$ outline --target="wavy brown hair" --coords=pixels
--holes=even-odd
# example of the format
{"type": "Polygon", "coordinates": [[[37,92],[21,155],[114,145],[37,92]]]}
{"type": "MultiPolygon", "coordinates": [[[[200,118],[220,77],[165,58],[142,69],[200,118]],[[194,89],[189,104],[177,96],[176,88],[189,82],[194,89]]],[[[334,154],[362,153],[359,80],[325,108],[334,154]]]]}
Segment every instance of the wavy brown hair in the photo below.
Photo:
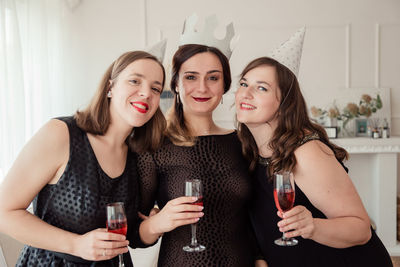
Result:
{"type": "MultiPolygon", "coordinates": [[[[110,124],[110,111],[109,107],[110,103],[110,98],[107,97],[107,94],[110,89],[110,81],[116,80],[121,72],[129,65],[133,62],[138,60],[145,59],[153,60],[159,64],[163,72],[163,76],[162,87],[164,87],[165,79],[165,70],[162,64],[152,55],[143,51],[131,51],[123,54],[109,66],[102,78],[97,90],[89,105],[82,111],[77,111],[75,117],[78,126],[86,132],[97,135],[104,135],[106,132],[110,124]]],[[[141,127],[135,127],[125,142],[130,146],[131,150],[136,152],[155,151],[160,145],[162,141],[166,126],[166,121],[159,107],[151,119],[141,127]]]]}
{"type": "Polygon", "coordinates": [[[183,63],[196,54],[210,52],[217,56],[222,65],[224,86],[224,94],[229,90],[231,83],[231,75],[229,61],[225,55],[221,51],[214,47],[210,47],[205,45],[193,44],[188,44],[179,47],[173,57],[172,66],[172,75],[170,84],[174,97],[173,104],[167,115],[167,135],[175,145],[188,146],[194,145],[197,137],[192,136],[185,122],[183,108],[182,104],[179,100],[179,94],[176,89],[178,82],[180,69],[183,63]]]}
{"type": "MultiPolygon", "coordinates": [[[[241,78],[251,70],[263,65],[275,67],[277,80],[281,95],[280,105],[277,111],[277,116],[278,124],[268,145],[273,152],[270,161],[268,171],[270,175],[276,172],[284,170],[290,171],[293,170],[297,162],[295,157],[294,152],[300,145],[305,136],[316,133],[321,141],[329,146],[333,150],[335,157],[339,160],[347,159],[348,157],[346,150],[330,142],[328,137],[324,129],[310,120],[307,111],[307,107],[296,77],[288,68],[272,58],[265,57],[261,57],[250,62],[241,73],[241,78]]],[[[258,148],[254,139],[250,131],[246,125],[238,122],[238,135],[242,143],[242,150],[244,155],[250,162],[250,170],[254,170],[258,157],[258,148]]]]}

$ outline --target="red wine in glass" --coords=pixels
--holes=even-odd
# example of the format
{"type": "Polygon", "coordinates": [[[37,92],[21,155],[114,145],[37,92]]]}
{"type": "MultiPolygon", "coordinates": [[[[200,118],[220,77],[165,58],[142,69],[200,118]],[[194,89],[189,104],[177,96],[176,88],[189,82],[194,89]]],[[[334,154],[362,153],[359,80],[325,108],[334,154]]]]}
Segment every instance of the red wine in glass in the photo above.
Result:
{"type": "Polygon", "coordinates": [[[295,194],[294,190],[290,189],[284,190],[285,189],[280,190],[274,189],[274,198],[277,209],[283,213],[289,210],[293,207],[294,202],[295,194]]]}
{"type": "MultiPolygon", "coordinates": [[[[192,204],[194,205],[203,206],[203,198],[202,185],[201,180],[197,179],[192,179],[194,180],[186,180],[185,183],[185,196],[193,196],[197,197],[197,200],[192,204]]],[[[197,225],[198,224],[195,223],[191,224],[191,234],[192,232],[191,243],[188,245],[183,247],[183,250],[187,252],[200,252],[205,250],[205,246],[202,245],[197,242],[196,233],[197,229],[197,225]]]]}
{"type": "MultiPolygon", "coordinates": [[[[124,203],[122,202],[117,202],[113,203],[107,204],[106,208],[107,214],[107,219],[106,223],[107,227],[107,231],[110,232],[119,234],[126,235],[127,231],[127,220],[124,208],[124,203]]],[[[119,267],[125,267],[123,260],[123,255],[119,253],[119,267]]]]}
{"type": "Polygon", "coordinates": [[[199,196],[197,200],[194,202],[192,204],[200,206],[203,206],[203,196],[199,196]]]}
{"type": "Polygon", "coordinates": [[[126,219],[125,221],[113,220],[115,221],[111,221],[107,222],[107,228],[108,232],[110,232],[118,234],[125,235],[126,237],[127,229],[127,223],[126,219]]]}
{"type": "MultiPolygon", "coordinates": [[[[283,172],[279,173],[274,173],[274,198],[275,204],[278,210],[283,213],[290,210],[293,207],[295,198],[295,190],[293,173],[289,172],[283,172]]],[[[282,237],[274,241],[274,243],[280,246],[293,246],[298,244],[298,240],[292,238],[288,238],[284,237],[284,232],[282,237]]]]}

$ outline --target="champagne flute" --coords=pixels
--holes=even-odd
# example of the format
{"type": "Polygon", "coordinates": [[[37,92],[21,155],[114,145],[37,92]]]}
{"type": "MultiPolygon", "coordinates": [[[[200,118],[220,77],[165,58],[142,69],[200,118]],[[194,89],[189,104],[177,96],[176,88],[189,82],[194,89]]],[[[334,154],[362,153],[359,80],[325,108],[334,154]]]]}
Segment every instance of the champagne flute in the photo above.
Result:
{"type": "MultiPolygon", "coordinates": [[[[124,208],[124,203],[122,202],[114,202],[116,203],[111,203],[106,205],[107,213],[107,231],[110,232],[125,235],[126,237],[127,229],[127,220],[124,208]]],[[[123,255],[119,253],[119,267],[125,267],[123,260],[123,255]]]]}
{"type": "MultiPolygon", "coordinates": [[[[186,180],[185,183],[185,196],[192,196],[197,197],[197,200],[192,204],[196,205],[203,206],[203,202],[202,185],[200,180],[198,179],[195,179],[191,180],[186,180]]],[[[202,245],[197,242],[196,234],[197,228],[197,223],[193,223],[192,225],[191,223],[191,244],[184,247],[183,248],[184,251],[189,252],[200,252],[204,250],[205,250],[205,246],[202,245]]]]}
{"type": "MultiPolygon", "coordinates": [[[[274,174],[274,196],[275,204],[279,211],[283,213],[291,209],[293,206],[295,198],[295,190],[293,172],[281,172],[274,174]]],[[[284,237],[284,232],[282,237],[274,241],[274,243],[280,246],[293,246],[298,244],[298,240],[292,238],[288,238],[284,237]]]]}

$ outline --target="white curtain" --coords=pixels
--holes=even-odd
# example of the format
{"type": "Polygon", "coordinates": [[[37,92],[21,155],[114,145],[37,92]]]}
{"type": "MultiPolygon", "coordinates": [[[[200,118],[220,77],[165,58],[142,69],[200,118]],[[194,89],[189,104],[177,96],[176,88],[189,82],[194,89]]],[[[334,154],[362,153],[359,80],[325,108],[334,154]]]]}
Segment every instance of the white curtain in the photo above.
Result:
{"type": "Polygon", "coordinates": [[[62,100],[65,91],[63,87],[62,36],[63,29],[62,22],[64,7],[62,0],[0,0],[0,181],[2,180],[12,163],[23,146],[40,127],[52,117],[60,114],[64,107],[62,100]]]}

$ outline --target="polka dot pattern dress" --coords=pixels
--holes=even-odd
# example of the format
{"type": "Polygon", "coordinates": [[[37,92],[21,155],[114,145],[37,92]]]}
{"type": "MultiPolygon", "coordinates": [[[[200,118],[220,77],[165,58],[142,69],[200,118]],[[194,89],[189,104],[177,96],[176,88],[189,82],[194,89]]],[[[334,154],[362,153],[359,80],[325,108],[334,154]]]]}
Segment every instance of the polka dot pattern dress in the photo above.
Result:
{"type": "Polygon", "coordinates": [[[158,262],[158,266],[166,267],[187,266],[205,266],[209,267],[216,266],[220,267],[224,266],[237,267],[254,266],[253,247],[247,210],[247,206],[251,193],[251,183],[248,172],[248,166],[241,152],[241,145],[235,132],[227,135],[200,136],[193,147],[176,146],[169,141],[153,155],[147,154],[139,155],[138,162],[139,175],[141,179],[142,201],[141,210],[147,215],[156,200],[161,209],[170,200],[184,195],[184,180],[189,179],[200,179],[203,184],[204,215],[197,224],[197,241],[206,247],[205,251],[197,253],[189,253],[182,250],[183,246],[188,245],[191,239],[191,230],[190,225],[179,227],[174,230],[163,235],[158,262]]]}
{"type": "MultiPolygon", "coordinates": [[[[70,135],[70,157],[65,170],[57,184],[45,186],[34,199],[34,214],[45,222],[64,230],[79,234],[83,234],[95,229],[106,227],[106,204],[113,202],[124,202],[128,221],[128,237],[130,244],[142,246],[138,233],[139,220],[137,216],[138,202],[138,190],[136,160],[136,155],[129,151],[127,157],[127,161],[124,172],[118,178],[110,178],[101,168],[96,158],[88,139],[87,134],[78,127],[73,117],[58,118],[67,124],[70,135]]],[[[95,262],[87,261],[74,256],[41,249],[25,245],[22,251],[16,266],[42,267],[47,266],[66,266],[70,267],[87,266],[118,266],[118,257],[107,261],[95,262]]],[[[132,262],[128,252],[124,256],[125,267],[132,266],[132,262]]]]}

